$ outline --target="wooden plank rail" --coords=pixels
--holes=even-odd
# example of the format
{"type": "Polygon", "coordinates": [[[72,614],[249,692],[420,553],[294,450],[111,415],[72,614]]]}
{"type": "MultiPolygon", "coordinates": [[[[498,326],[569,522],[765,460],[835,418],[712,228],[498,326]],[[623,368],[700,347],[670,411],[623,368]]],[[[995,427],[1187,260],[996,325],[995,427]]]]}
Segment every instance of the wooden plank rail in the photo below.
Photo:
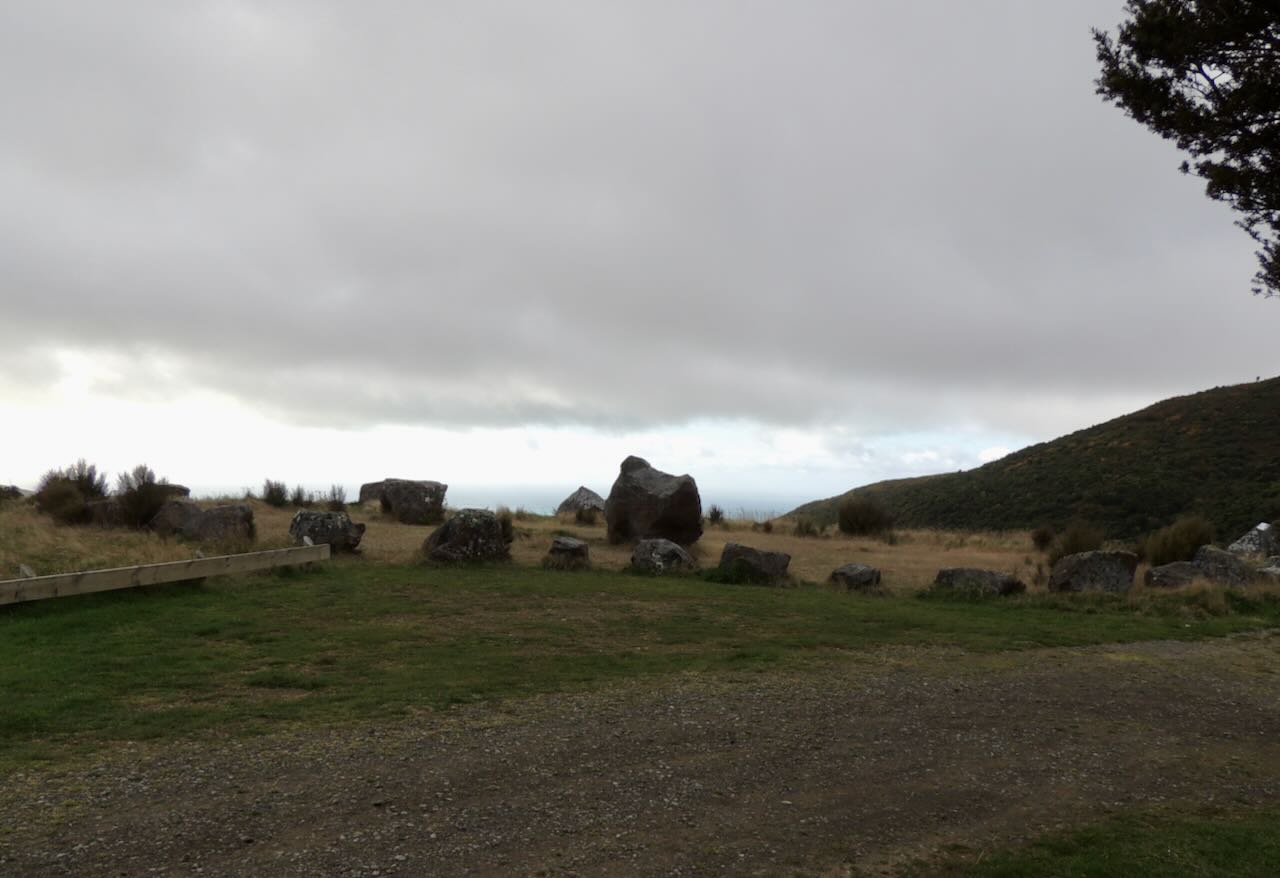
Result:
{"type": "Polygon", "coordinates": [[[330,544],[323,543],[318,545],[272,550],[118,568],[41,576],[0,582],[0,605],[113,590],[170,583],[222,575],[251,572],[330,559],[330,544]]]}

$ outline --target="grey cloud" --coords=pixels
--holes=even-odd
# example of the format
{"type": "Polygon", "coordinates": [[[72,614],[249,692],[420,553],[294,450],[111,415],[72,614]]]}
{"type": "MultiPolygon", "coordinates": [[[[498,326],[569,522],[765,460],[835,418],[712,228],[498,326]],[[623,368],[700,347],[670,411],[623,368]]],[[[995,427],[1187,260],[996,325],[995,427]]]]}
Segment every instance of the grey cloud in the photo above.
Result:
{"type": "MultiPolygon", "coordinates": [[[[719,2],[376,3],[36,4],[0,12],[0,95],[14,122],[0,139],[0,289],[4,338],[31,356],[60,346],[111,352],[133,360],[102,392],[155,395],[211,387],[300,423],[581,424],[623,428],[711,417],[781,423],[855,423],[872,431],[937,427],[965,419],[1020,432],[1069,427],[1041,411],[1045,399],[1101,414],[1114,399],[1147,399],[1265,373],[1275,305],[1248,296],[1252,249],[1226,213],[1175,172],[1176,153],[1093,96],[1090,26],[1115,24],[1122,4],[719,2]],[[148,365],[156,355],[177,365],[162,379],[148,365]]],[[[0,361],[0,381],[27,386],[38,376],[0,361]]]]}

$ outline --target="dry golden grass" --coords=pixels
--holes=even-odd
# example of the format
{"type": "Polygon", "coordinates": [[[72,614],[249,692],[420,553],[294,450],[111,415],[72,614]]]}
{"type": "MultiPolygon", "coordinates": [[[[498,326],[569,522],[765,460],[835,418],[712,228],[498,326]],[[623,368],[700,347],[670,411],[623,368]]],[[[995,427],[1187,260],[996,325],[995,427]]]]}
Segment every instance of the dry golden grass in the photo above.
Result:
{"type": "MultiPolygon", "coordinates": [[[[715,566],[726,543],[739,542],[765,550],[786,552],[792,556],[791,571],[796,579],[822,583],[836,567],[853,561],[881,568],[887,589],[908,592],[927,587],[940,567],[978,566],[1015,573],[1032,584],[1037,558],[1026,533],[965,534],[936,531],[900,531],[895,545],[872,538],[853,538],[829,531],[816,538],[795,537],[786,522],[777,523],[772,534],[753,529],[750,521],[728,521],[725,526],[709,527],[691,551],[703,567],[715,566]]],[[[0,576],[16,575],[19,562],[43,574],[187,559],[199,546],[145,532],[59,526],[28,503],[9,503],[0,508],[0,533],[7,535],[0,547],[0,576]]],[[[565,533],[588,541],[593,567],[619,571],[628,565],[632,546],[609,544],[603,522],[589,527],[571,519],[519,514],[515,523],[516,538],[512,546],[513,561],[522,566],[539,566],[553,536],[565,533]]],[[[361,555],[370,563],[410,563],[417,558],[431,527],[403,525],[371,505],[350,507],[353,519],[367,524],[361,555]]],[[[258,548],[289,546],[288,527],[295,510],[249,501],[255,512],[258,548]]]]}

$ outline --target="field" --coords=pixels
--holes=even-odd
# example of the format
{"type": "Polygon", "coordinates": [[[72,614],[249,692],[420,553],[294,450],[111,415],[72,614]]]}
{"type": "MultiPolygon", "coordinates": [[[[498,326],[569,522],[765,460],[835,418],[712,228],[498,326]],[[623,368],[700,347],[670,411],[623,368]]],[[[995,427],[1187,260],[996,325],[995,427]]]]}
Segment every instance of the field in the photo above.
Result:
{"type": "MultiPolygon", "coordinates": [[[[796,587],[773,589],[624,574],[627,549],[607,546],[603,530],[521,515],[511,564],[458,570],[412,563],[425,532],[368,514],[367,552],[305,572],[228,579],[9,607],[0,616],[0,874],[419,875],[423,874],[1172,875],[1274,874],[1280,849],[1280,637],[1280,601],[1273,593],[1212,590],[1086,598],[1032,593],[1007,601],[955,601],[920,594],[938,566],[986,566],[1033,575],[1038,558],[1025,534],[900,533],[897,543],[756,533],[745,522],[707,531],[700,554],[708,565],[728,539],[793,552],[796,587]],[[577,532],[591,541],[596,571],[565,574],[536,568],[553,532],[577,532]],[[882,567],[890,595],[852,596],[820,584],[832,567],[854,559],[882,567]]],[[[0,564],[102,566],[189,556],[192,547],[143,535],[54,528],[27,510],[0,506],[0,523],[19,536],[0,546],[0,564]]],[[[289,512],[258,507],[260,547],[285,544],[289,512]]]]}

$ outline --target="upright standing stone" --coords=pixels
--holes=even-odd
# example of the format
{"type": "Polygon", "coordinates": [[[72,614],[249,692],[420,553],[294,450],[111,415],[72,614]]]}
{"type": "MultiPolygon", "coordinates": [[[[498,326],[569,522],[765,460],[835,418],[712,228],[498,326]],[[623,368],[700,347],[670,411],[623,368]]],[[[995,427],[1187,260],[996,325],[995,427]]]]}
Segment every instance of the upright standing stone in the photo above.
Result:
{"type": "Polygon", "coordinates": [[[605,509],[609,540],[614,543],[655,538],[668,539],[685,547],[699,540],[702,533],[702,515],[700,497],[695,480],[688,475],[674,476],[657,470],[642,458],[631,456],[622,461],[619,475],[606,502],[605,509]]]}

